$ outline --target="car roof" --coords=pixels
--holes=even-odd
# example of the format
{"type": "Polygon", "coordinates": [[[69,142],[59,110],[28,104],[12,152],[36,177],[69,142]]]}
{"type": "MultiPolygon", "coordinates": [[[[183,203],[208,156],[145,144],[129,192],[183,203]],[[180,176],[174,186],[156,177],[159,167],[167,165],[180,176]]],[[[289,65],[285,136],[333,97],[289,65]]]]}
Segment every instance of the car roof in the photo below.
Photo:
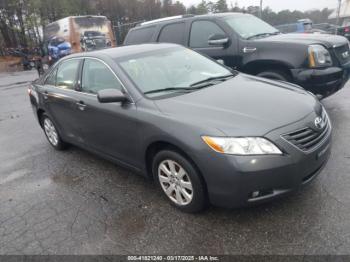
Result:
{"type": "Polygon", "coordinates": [[[203,15],[185,15],[181,16],[167,17],[159,19],[144,22],[133,28],[130,30],[135,30],[140,29],[144,27],[154,25],[171,23],[189,19],[194,19],[213,18],[218,18],[230,16],[233,16],[240,17],[238,16],[251,15],[246,13],[230,12],[226,12],[224,13],[205,14],[203,15]]]}
{"type": "Polygon", "coordinates": [[[141,54],[152,51],[160,50],[173,47],[182,47],[181,45],[164,43],[148,43],[146,44],[132,45],[116,47],[87,52],[78,53],[67,56],[61,59],[63,60],[72,58],[87,57],[94,57],[98,58],[109,57],[113,59],[116,59],[124,57],[131,55],[136,55],[141,54]]]}

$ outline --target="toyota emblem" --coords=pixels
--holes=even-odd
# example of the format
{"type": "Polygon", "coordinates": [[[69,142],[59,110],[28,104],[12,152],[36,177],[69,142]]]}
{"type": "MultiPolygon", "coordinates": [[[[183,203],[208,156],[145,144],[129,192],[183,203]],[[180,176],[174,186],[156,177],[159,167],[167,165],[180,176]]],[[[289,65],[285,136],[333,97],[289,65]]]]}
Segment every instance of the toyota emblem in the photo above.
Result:
{"type": "Polygon", "coordinates": [[[325,125],[325,122],[324,121],[321,117],[317,117],[314,122],[314,123],[316,127],[316,128],[321,129],[323,129],[325,125]]]}

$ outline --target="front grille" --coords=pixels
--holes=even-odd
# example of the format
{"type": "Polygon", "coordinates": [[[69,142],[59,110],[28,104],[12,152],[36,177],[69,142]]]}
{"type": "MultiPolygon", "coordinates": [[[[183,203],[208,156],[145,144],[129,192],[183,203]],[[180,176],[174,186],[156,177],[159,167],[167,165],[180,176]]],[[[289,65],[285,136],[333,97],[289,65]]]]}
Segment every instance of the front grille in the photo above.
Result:
{"type": "Polygon", "coordinates": [[[305,152],[311,151],[322,143],[324,139],[328,137],[329,133],[330,133],[331,127],[327,114],[323,110],[322,118],[325,123],[325,125],[322,130],[315,130],[309,127],[306,127],[297,131],[292,132],[284,135],[282,137],[295,146],[301,150],[305,152]]]}
{"type": "Polygon", "coordinates": [[[335,47],[334,50],[336,56],[340,63],[340,64],[344,64],[350,61],[350,54],[349,45],[347,44],[337,47],[335,47]],[[345,52],[348,52],[348,56],[346,57],[343,56],[347,53],[345,52]]]}

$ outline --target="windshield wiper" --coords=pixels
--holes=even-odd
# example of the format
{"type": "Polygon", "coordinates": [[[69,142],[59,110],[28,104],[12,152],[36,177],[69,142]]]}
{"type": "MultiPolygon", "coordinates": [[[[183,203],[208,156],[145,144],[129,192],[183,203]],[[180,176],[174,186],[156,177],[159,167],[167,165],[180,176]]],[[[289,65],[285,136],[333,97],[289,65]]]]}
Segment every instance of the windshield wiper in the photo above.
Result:
{"type": "Polygon", "coordinates": [[[270,36],[280,34],[280,33],[281,32],[277,31],[273,33],[261,33],[248,37],[247,40],[251,40],[249,39],[265,36],[270,36]]]}
{"type": "Polygon", "coordinates": [[[217,80],[221,80],[224,81],[228,78],[231,78],[237,75],[235,74],[228,74],[230,75],[218,76],[216,77],[212,77],[196,82],[192,84],[188,87],[171,87],[159,89],[152,90],[144,92],[144,94],[151,94],[163,92],[169,92],[173,91],[178,92],[190,92],[201,89],[214,84],[210,82],[217,80]]]}
{"type": "Polygon", "coordinates": [[[214,77],[210,77],[206,79],[196,82],[190,85],[192,87],[194,87],[202,84],[205,83],[211,82],[215,80],[221,80],[225,81],[228,78],[234,77],[236,75],[234,74],[228,74],[230,75],[218,76],[214,77]]]}
{"type": "Polygon", "coordinates": [[[153,90],[144,92],[144,94],[150,94],[163,92],[167,92],[170,91],[168,92],[174,91],[187,92],[195,89],[187,87],[170,87],[168,88],[157,89],[153,90]]]}

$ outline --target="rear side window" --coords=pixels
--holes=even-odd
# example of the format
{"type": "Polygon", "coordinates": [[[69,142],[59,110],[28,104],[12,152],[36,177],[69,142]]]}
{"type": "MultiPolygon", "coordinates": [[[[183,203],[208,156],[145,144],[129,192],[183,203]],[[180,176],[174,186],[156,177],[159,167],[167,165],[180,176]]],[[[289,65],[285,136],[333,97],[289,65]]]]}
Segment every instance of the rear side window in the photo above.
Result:
{"type": "Polygon", "coordinates": [[[49,74],[50,75],[46,78],[45,83],[45,85],[50,85],[54,86],[56,85],[56,81],[57,67],[49,74]]]}
{"type": "Polygon", "coordinates": [[[158,40],[158,42],[174,43],[183,45],[184,44],[185,32],[185,23],[176,23],[174,24],[170,24],[163,27],[160,33],[158,40]]]}
{"type": "Polygon", "coordinates": [[[196,48],[211,47],[208,43],[209,38],[213,35],[216,34],[220,34],[225,35],[225,33],[216,23],[209,21],[196,21],[192,23],[190,38],[190,47],[196,48]]]}
{"type": "Polygon", "coordinates": [[[153,35],[155,31],[155,27],[153,26],[151,27],[147,27],[130,31],[125,41],[125,44],[140,44],[144,43],[151,42],[153,35]]]}
{"type": "Polygon", "coordinates": [[[82,60],[78,59],[73,59],[61,63],[59,66],[57,73],[57,77],[56,86],[57,86],[64,89],[74,89],[76,81],[78,71],[80,62],[82,60]]]}

